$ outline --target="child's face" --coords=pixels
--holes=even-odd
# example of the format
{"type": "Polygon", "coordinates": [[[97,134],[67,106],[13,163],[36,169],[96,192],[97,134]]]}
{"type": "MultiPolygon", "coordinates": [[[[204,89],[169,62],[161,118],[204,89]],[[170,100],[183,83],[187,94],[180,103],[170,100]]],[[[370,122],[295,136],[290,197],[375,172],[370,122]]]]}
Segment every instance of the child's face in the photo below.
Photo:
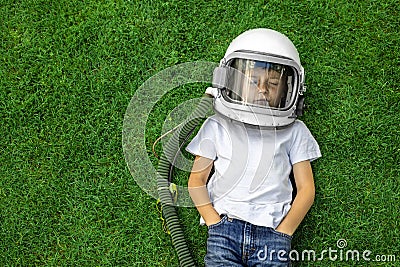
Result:
{"type": "Polygon", "coordinates": [[[281,73],[275,70],[271,69],[268,70],[260,68],[257,68],[255,71],[258,75],[257,87],[259,96],[264,99],[268,102],[270,107],[278,107],[284,92],[284,84],[281,80],[281,73]]]}
{"type": "Polygon", "coordinates": [[[243,97],[247,103],[251,103],[259,105],[266,105],[267,103],[271,107],[278,107],[285,91],[284,88],[285,84],[282,80],[282,74],[278,70],[259,68],[254,68],[249,77],[254,85],[246,88],[248,89],[243,91],[244,95],[243,97]]]}

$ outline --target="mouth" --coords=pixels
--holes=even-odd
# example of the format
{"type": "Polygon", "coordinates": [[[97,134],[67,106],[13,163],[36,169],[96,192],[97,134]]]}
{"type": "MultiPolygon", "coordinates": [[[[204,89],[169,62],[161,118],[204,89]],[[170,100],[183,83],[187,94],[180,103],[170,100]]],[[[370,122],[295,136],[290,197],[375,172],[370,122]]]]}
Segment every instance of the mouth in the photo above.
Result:
{"type": "Polygon", "coordinates": [[[269,102],[271,100],[269,96],[269,92],[267,91],[263,92],[260,92],[259,95],[259,100],[262,101],[267,101],[269,102]]]}
{"type": "Polygon", "coordinates": [[[268,102],[265,98],[261,99],[258,99],[253,102],[253,104],[262,106],[266,106],[268,102]]]}

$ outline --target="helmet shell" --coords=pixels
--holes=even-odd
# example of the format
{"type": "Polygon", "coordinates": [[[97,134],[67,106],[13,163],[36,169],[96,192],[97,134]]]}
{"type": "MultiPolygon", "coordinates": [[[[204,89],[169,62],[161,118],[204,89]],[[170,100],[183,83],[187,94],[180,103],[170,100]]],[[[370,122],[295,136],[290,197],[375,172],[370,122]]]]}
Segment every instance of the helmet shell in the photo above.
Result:
{"type": "Polygon", "coordinates": [[[259,28],[255,29],[249,30],[241,34],[232,41],[228,47],[225,54],[224,58],[229,60],[231,53],[242,51],[260,53],[269,55],[273,55],[286,58],[295,61],[297,65],[301,66],[300,58],[297,49],[288,37],[281,33],[270,29],[259,28]]]}

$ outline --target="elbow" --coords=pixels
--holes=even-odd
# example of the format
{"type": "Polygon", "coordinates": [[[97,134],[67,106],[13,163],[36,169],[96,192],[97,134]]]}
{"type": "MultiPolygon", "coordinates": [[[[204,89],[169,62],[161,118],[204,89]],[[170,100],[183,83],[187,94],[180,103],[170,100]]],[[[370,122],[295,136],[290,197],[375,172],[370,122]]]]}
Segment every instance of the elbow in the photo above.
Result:
{"type": "Polygon", "coordinates": [[[315,189],[314,185],[310,185],[312,186],[303,187],[299,189],[298,190],[296,198],[297,198],[298,195],[304,201],[303,203],[310,207],[313,205],[315,198],[315,189]]]}
{"type": "Polygon", "coordinates": [[[311,207],[314,203],[315,199],[315,191],[314,189],[310,195],[310,205],[311,207]]]}
{"type": "Polygon", "coordinates": [[[190,174],[187,185],[190,190],[191,187],[195,187],[193,185],[193,179],[191,175],[190,174]]]}
{"type": "Polygon", "coordinates": [[[312,206],[314,202],[315,198],[315,186],[313,186],[315,185],[311,186],[308,193],[308,197],[310,202],[310,206],[312,206]]]}

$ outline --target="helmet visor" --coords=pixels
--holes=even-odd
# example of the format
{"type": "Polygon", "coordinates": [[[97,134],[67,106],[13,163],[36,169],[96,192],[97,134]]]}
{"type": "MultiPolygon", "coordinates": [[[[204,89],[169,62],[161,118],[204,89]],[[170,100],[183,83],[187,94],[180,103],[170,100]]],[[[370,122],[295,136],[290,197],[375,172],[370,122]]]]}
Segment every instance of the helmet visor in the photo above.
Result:
{"type": "Polygon", "coordinates": [[[232,70],[228,72],[226,93],[224,96],[229,101],[244,105],[252,105],[262,107],[281,109],[288,109],[292,101],[294,78],[294,72],[292,67],[276,63],[245,59],[236,58],[232,60],[230,66],[232,70]]]}

